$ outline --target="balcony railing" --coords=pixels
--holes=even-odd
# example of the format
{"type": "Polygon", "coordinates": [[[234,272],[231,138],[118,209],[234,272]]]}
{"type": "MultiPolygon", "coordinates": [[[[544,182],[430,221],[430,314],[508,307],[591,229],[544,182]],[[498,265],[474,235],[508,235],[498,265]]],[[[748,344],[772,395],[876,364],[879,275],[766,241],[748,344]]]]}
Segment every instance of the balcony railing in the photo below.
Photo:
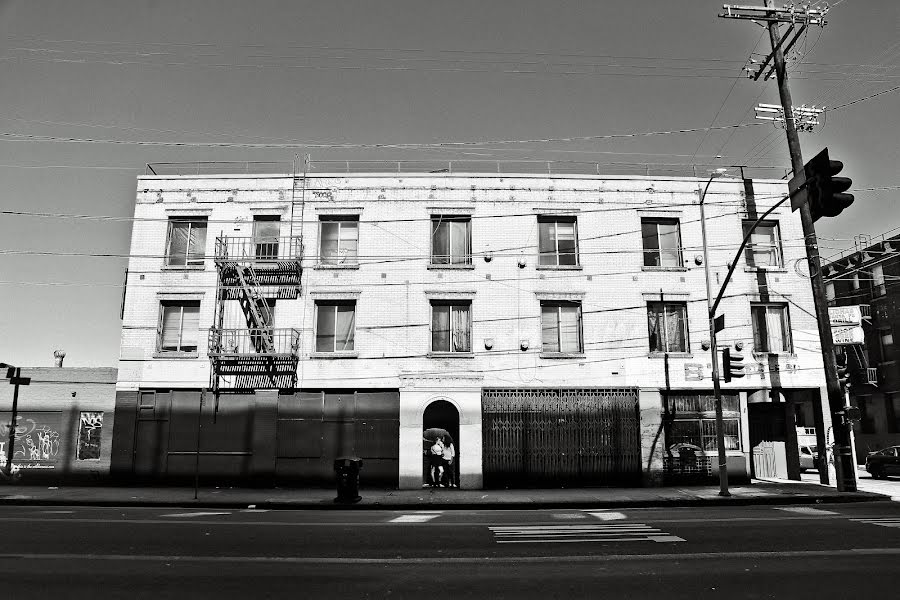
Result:
{"type": "Polygon", "coordinates": [[[276,329],[272,328],[256,328],[252,329],[244,328],[226,329],[210,328],[208,339],[209,347],[208,356],[213,357],[237,357],[270,356],[297,357],[299,353],[300,334],[299,330],[291,328],[276,329]]]}
{"type": "Polygon", "coordinates": [[[259,264],[296,261],[302,257],[300,237],[292,236],[259,238],[249,237],[236,237],[222,236],[216,238],[215,251],[215,260],[234,260],[259,264]]]}
{"type": "Polygon", "coordinates": [[[865,382],[870,385],[878,385],[878,368],[868,367],[870,368],[866,368],[865,377],[865,382]]]}

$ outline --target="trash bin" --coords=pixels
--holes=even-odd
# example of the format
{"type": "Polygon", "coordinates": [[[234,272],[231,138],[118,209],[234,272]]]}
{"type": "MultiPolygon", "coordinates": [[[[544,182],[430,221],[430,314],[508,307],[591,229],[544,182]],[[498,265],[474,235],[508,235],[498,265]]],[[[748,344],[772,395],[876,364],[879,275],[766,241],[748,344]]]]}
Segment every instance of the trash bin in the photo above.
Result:
{"type": "Polygon", "coordinates": [[[362,467],[362,460],[357,457],[341,457],[334,460],[334,468],[337,478],[337,496],[333,501],[337,503],[354,503],[361,500],[359,493],[359,473],[362,467]]]}

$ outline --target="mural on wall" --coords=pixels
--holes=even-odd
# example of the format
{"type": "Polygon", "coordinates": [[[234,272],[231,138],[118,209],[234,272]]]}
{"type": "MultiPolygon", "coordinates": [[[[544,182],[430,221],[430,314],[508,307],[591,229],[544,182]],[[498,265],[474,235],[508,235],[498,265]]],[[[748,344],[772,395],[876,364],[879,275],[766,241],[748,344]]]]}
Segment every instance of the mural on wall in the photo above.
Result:
{"type": "MultiPolygon", "coordinates": [[[[61,413],[21,413],[17,415],[13,459],[14,464],[21,469],[52,469],[56,467],[60,449],[60,437],[61,413]]],[[[4,466],[7,460],[10,420],[10,414],[0,415],[0,460],[4,466]]]]}

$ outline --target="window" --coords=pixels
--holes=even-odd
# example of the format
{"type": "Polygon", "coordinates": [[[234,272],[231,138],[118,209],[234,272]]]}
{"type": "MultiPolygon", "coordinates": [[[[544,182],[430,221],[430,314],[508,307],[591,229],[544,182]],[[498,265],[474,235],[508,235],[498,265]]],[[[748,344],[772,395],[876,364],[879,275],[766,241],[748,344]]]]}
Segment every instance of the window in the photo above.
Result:
{"type": "Polygon", "coordinates": [[[317,311],[316,328],[316,352],[346,352],[354,350],[355,323],[355,301],[330,303],[322,302],[316,304],[317,311]]]}
{"type": "Polygon", "coordinates": [[[432,242],[431,265],[467,265],[472,263],[471,254],[471,217],[433,215],[431,218],[432,222],[432,242]]]}
{"type": "Polygon", "coordinates": [[[166,266],[203,266],[205,254],[207,226],[206,218],[192,217],[190,218],[169,218],[166,260],[166,266]]]}
{"type": "Polygon", "coordinates": [[[894,342],[891,328],[884,330],[880,330],[879,333],[882,357],[883,362],[894,360],[894,342]]]}
{"type": "Polygon", "coordinates": [[[338,264],[346,264],[353,265],[358,264],[358,217],[348,218],[333,218],[323,219],[320,223],[320,238],[321,242],[320,253],[320,263],[333,265],[338,264]]]}
{"type": "Polygon", "coordinates": [[[158,351],[163,352],[198,352],[200,301],[163,301],[161,305],[160,317],[158,329],[158,351]]]}
{"type": "Polygon", "coordinates": [[[103,412],[81,412],[80,415],[77,450],[76,455],[76,460],[95,460],[100,458],[101,439],[103,420],[103,412]]]}
{"type": "Polygon", "coordinates": [[[666,218],[645,218],[641,220],[644,256],[644,266],[653,267],[679,267],[683,266],[679,225],[678,219],[666,218]]]}
{"type": "Polygon", "coordinates": [[[581,304],[577,302],[541,302],[542,351],[556,353],[581,353],[583,350],[581,304]]]}
{"type": "Polygon", "coordinates": [[[280,216],[268,216],[258,215],[254,217],[253,226],[253,237],[255,248],[255,258],[259,261],[276,261],[279,257],[280,216]]]}
{"type": "Polygon", "coordinates": [[[648,302],[649,341],[651,352],[688,352],[689,345],[688,340],[688,327],[686,303],[656,302],[648,302]]]}
{"type": "Polygon", "coordinates": [[[471,352],[471,302],[454,302],[432,301],[432,343],[431,348],[432,352],[461,352],[466,353],[471,352]]]}
{"type": "MultiPolygon", "coordinates": [[[[690,448],[706,451],[714,451],[718,449],[716,432],[715,399],[714,395],[686,394],[666,396],[666,447],[676,455],[681,448],[690,448]]],[[[740,450],[740,410],[738,396],[723,394],[722,398],[725,450],[740,450]]]]}
{"type": "Polygon", "coordinates": [[[754,344],[755,352],[762,353],[792,352],[792,347],[787,306],[776,304],[752,304],[751,309],[751,314],[754,337],[754,344]]]}
{"type": "Polygon", "coordinates": [[[539,239],[539,265],[546,266],[578,266],[577,231],[575,218],[545,217],[538,217],[539,239]]]}
{"type": "MultiPolygon", "coordinates": [[[[745,259],[748,267],[782,267],[781,245],[778,226],[778,222],[763,221],[756,228],[751,235],[745,249],[745,259]]],[[[749,232],[755,221],[744,221],[743,226],[744,236],[749,232]]]]}
{"type": "Polygon", "coordinates": [[[884,296],[886,293],[884,273],[882,265],[874,265],[871,272],[873,281],[873,292],[876,297],[884,296]]]}

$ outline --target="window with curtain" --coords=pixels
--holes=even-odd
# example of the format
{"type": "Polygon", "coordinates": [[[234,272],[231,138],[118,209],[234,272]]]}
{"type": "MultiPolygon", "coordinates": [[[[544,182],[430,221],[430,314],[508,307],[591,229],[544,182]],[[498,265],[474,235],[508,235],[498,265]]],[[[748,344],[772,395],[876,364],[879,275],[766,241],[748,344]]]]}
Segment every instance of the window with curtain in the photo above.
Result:
{"type": "Polygon", "coordinates": [[[582,322],[581,304],[577,302],[548,302],[541,302],[542,351],[554,353],[583,353],[582,322]]]}
{"type": "Polygon", "coordinates": [[[160,321],[158,332],[158,351],[163,352],[198,352],[200,301],[186,301],[168,302],[161,302],[160,321]]]}
{"type": "Polygon", "coordinates": [[[678,219],[670,218],[641,218],[643,244],[644,266],[657,267],[679,267],[683,265],[681,246],[679,223],[678,219]]]}
{"type": "Polygon", "coordinates": [[[279,216],[258,215],[254,217],[253,226],[253,239],[255,247],[255,258],[259,261],[276,261],[279,257],[279,243],[280,229],[281,225],[279,216]]]}
{"type": "Polygon", "coordinates": [[[688,327],[686,303],[666,302],[648,302],[649,343],[651,352],[688,352],[689,345],[688,338],[688,327]]]}
{"type": "Polygon", "coordinates": [[[451,302],[433,301],[432,306],[432,352],[459,352],[468,353],[472,351],[471,342],[471,302],[451,302]]]}
{"type": "Polygon", "coordinates": [[[320,224],[320,264],[358,264],[358,219],[355,215],[352,219],[323,218],[320,224]]]}
{"type": "MultiPolygon", "coordinates": [[[[751,235],[745,248],[745,259],[748,267],[782,267],[782,254],[778,223],[773,221],[763,221],[756,228],[751,235]]],[[[745,237],[756,221],[743,221],[743,228],[745,237]]]]}
{"type": "Polygon", "coordinates": [[[432,227],[432,241],[431,264],[436,265],[466,265],[472,263],[471,250],[471,216],[456,216],[434,215],[431,217],[432,227]]]}
{"type": "Polygon", "coordinates": [[[341,352],[354,350],[355,322],[355,301],[330,303],[326,302],[317,302],[316,337],[316,352],[341,352]]]}
{"type": "Polygon", "coordinates": [[[791,352],[792,348],[787,306],[783,304],[751,304],[751,314],[754,337],[754,351],[761,353],[766,352],[770,353],[791,352]]]}
{"type": "Polygon", "coordinates": [[[207,219],[203,217],[179,218],[174,217],[169,219],[166,259],[166,266],[203,266],[205,256],[207,225],[207,219]]]}
{"type": "Polygon", "coordinates": [[[576,221],[574,217],[542,217],[538,217],[539,249],[539,264],[543,266],[578,266],[577,231],[576,221]]]}

